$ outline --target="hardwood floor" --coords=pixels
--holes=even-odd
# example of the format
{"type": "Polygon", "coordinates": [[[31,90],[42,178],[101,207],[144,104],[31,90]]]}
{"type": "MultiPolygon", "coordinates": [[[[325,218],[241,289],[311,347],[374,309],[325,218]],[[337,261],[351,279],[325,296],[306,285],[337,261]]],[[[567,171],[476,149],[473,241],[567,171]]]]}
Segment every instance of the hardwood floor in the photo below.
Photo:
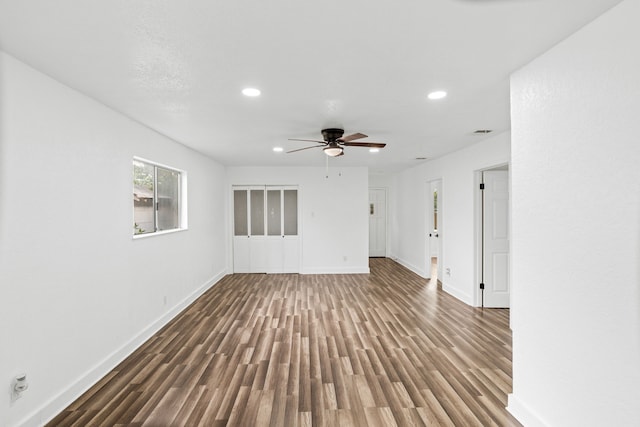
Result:
{"type": "Polygon", "coordinates": [[[470,308],[391,260],[370,259],[371,275],[285,275],[235,274],[223,279],[71,405],[50,422],[50,426],[124,425],[133,426],[404,426],[520,426],[504,409],[511,386],[511,340],[508,310],[470,308]]]}

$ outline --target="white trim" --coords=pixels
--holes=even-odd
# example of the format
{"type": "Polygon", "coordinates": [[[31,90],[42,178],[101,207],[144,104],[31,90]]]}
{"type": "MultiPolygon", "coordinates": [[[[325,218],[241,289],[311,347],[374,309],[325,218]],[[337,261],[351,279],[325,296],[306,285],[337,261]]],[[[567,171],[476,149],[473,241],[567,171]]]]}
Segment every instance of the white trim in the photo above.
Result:
{"type": "Polygon", "coordinates": [[[443,209],[444,191],[444,177],[441,176],[426,182],[426,197],[425,204],[426,212],[424,220],[426,221],[424,238],[425,240],[425,258],[426,264],[424,277],[431,279],[431,260],[432,256],[431,249],[431,240],[427,236],[434,231],[434,227],[429,227],[433,222],[434,211],[433,206],[433,187],[435,183],[438,192],[437,197],[438,208],[437,215],[437,232],[438,236],[437,273],[438,281],[442,282],[444,275],[444,237],[445,233],[443,209]]]}
{"type": "Polygon", "coordinates": [[[299,274],[370,274],[370,268],[353,267],[335,268],[336,267],[329,268],[315,267],[305,269],[299,274]]]}
{"type": "Polygon", "coordinates": [[[44,424],[52,419],[90,388],[167,324],[179,314],[188,306],[218,282],[227,274],[226,270],[218,273],[156,320],[151,323],[121,347],[113,352],[82,375],[70,385],[22,420],[16,426],[36,426],[44,424]]]}
{"type": "Polygon", "coordinates": [[[429,278],[426,271],[402,259],[398,258],[394,256],[390,256],[391,259],[423,278],[429,278]]]}
{"type": "Polygon", "coordinates": [[[133,160],[135,160],[153,165],[159,167],[181,173],[185,173],[185,171],[181,169],[163,164],[152,160],[147,159],[137,156],[133,156],[133,160]]]}
{"type": "MultiPolygon", "coordinates": [[[[149,233],[133,234],[134,239],[139,237],[164,234],[177,231],[183,231],[188,229],[188,183],[187,179],[188,175],[187,171],[181,169],[166,165],[137,156],[133,156],[133,161],[142,162],[154,166],[154,202],[157,201],[155,184],[157,180],[157,168],[160,168],[173,171],[179,173],[178,204],[179,202],[178,210],[179,208],[178,218],[179,228],[168,230],[157,230],[149,233]]],[[[154,206],[154,211],[156,226],[157,228],[157,212],[154,206]]],[[[133,222],[135,225],[135,211],[132,209],[133,222]]]]}
{"type": "Polygon", "coordinates": [[[466,304],[473,307],[473,297],[469,294],[461,291],[457,288],[452,287],[443,281],[442,284],[442,290],[466,304]]]}
{"type": "Polygon", "coordinates": [[[522,424],[528,427],[544,427],[549,426],[527,406],[512,393],[508,395],[508,404],[506,409],[510,413],[522,424]]]}
{"type": "Polygon", "coordinates": [[[133,240],[141,239],[146,238],[152,237],[160,235],[169,234],[179,232],[188,231],[188,228],[176,228],[178,229],[164,230],[155,232],[145,233],[134,235],[132,237],[133,240]]]}

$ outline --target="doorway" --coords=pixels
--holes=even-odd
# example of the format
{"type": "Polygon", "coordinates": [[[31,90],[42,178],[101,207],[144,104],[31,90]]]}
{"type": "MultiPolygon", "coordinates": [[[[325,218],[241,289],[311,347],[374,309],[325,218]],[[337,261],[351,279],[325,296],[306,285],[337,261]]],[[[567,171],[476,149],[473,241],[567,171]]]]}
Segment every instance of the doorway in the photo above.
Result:
{"type": "Polygon", "coordinates": [[[507,164],[495,168],[479,171],[477,220],[478,228],[478,257],[478,276],[479,289],[477,301],[478,306],[490,308],[510,308],[510,256],[509,169],[507,164]]]}
{"type": "Polygon", "coordinates": [[[387,220],[386,216],[387,208],[387,192],[385,188],[371,188],[369,191],[369,257],[386,257],[387,243],[387,220]]]}
{"type": "Polygon", "coordinates": [[[442,241],[443,243],[442,234],[442,202],[443,198],[442,189],[442,179],[429,181],[427,187],[427,217],[426,226],[428,231],[427,236],[427,266],[426,271],[432,282],[437,283],[439,278],[442,278],[442,241]]]}

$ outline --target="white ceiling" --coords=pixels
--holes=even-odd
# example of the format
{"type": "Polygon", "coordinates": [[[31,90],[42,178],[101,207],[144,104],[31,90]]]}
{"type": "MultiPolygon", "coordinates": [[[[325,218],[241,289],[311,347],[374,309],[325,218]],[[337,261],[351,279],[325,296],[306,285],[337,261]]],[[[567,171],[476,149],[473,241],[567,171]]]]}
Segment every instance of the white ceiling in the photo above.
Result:
{"type": "Polygon", "coordinates": [[[229,0],[0,0],[0,48],[39,70],[175,140],[228,165],[324,165],[325,154],[315,149],[289,154],[272,152],[274,145],[290,150],[307,146],[287,138],[321,139],[321,128],[343,126],[346,134],[360,132],[370,135],[366,140],[386,142],[388,147],[373,155],[364,148],[348,147],[342,157],[330,160],[334,165],[369,166],[373,172],[390,172],[417,165],[416,157],[437,157],[487,138],[472,134],[477,129],[492,129],[496,133],[509,129],[509,75],[614,5],[621,0],[323,0],[229,0]],[[427,100],[426,94],[435,89],[447,90],[449,97],[438,101],[427,100]],[[240,91],[249,85],[263,91],[259,98],[246,98],[240,91]]]}

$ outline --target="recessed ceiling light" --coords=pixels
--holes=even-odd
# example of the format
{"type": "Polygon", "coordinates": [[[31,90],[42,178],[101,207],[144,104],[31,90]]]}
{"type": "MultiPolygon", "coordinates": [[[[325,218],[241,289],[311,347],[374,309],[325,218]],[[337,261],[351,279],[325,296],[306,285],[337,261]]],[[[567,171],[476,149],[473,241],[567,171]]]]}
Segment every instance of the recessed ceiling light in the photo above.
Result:
{"type": "Polygon", "coordinates": [[[438,90],[440,91],[435,91],[430,93],[427,95],[428,99],[432,100],[436,100],[444,98],[447,96],[447,92],[446,91],[438,90]]]}
{"type": "Polygon", "coordinates": [[[415,160],[426,160],[429,158],[425,157],[416,157],[415,160]]]}
{"type": "Polygon", "coordinates": [[[475,131],[474,130],[474,134],[487,134],[492,132],[492,130],[488,129],[479,129],[475,131]]]}
{"type": "Polygon", "coordinates": [[[242,92],[245,96],[252,97],[256,97],[260,95],[261,93],[262,92],[258,89],[254,88],[246,88],[242,90],[242,92]]]}
{"type": "Polygon", "coordinates": [[[274,147],[273,150],[275,152],[283,152],[283,148],[281,147],[274,147]]]}
{"type": "Polygon", "coordinates": [[[380,151],[379,148],[370,148],[369,152],[372,153],[376,153],[380,151]]]}

